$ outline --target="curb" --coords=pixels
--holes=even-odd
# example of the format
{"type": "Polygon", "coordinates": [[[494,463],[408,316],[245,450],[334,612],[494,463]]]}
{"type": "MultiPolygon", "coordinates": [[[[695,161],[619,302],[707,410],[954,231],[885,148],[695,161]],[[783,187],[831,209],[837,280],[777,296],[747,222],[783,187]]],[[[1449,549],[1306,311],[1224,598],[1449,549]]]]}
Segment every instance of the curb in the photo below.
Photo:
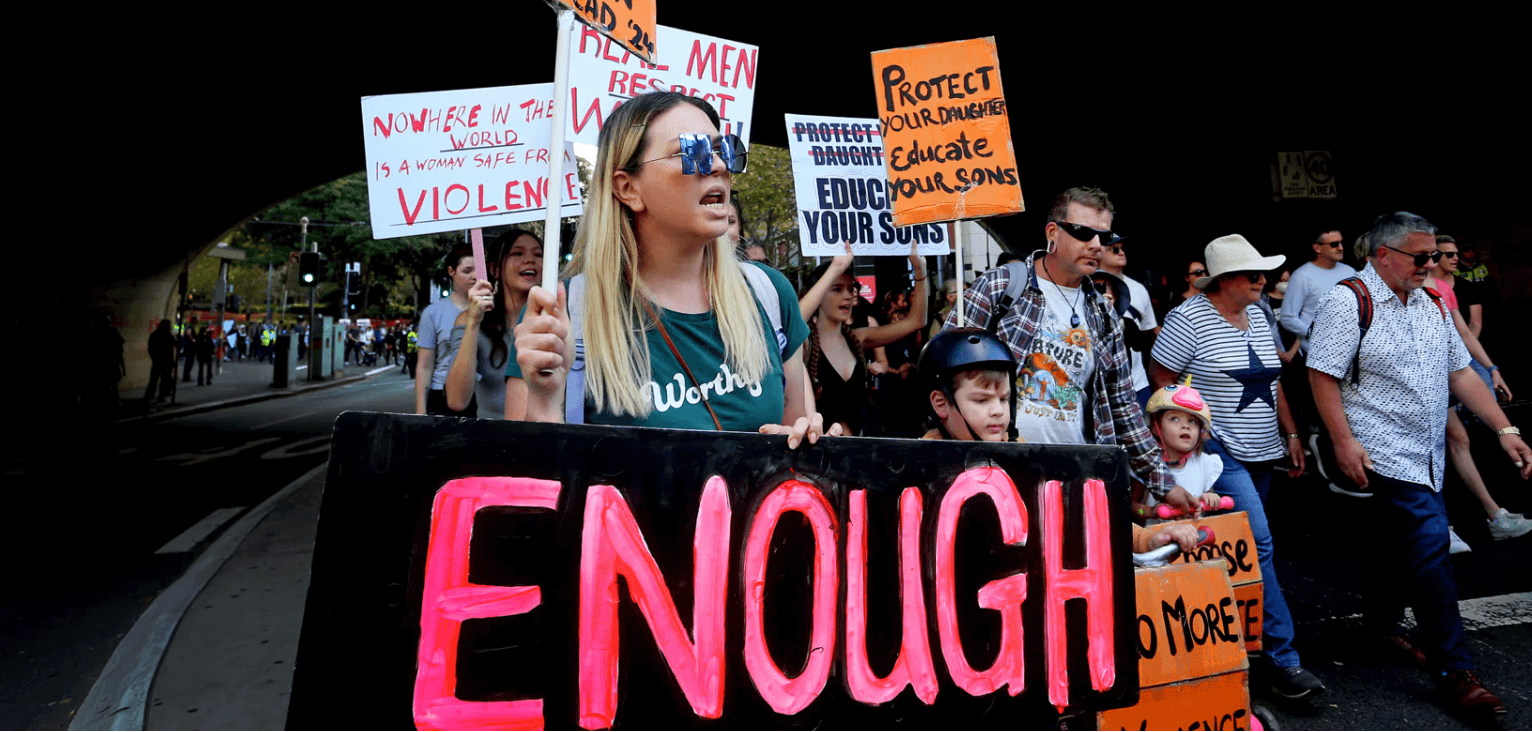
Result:
{"type": "Polygon", "coordinates": [[[143,730],[146,719],[150,688],[176,629],[189,606],[253,530],[279,503],[315,477],[322,476],[329,466],[327,460],[268,498],[233,525],[202,554],[185,574],[156,598],[119,643],[69,726],[69,730],[143,730]]]}
{"type": "Polygon", "coordinates": [[[174,408],[170,410],[120,419],[116,424],[126,424],[136,422],[150,422],[192,415],[229,407],[240,406],[270,400],[295,396],[362,381],[370,377],[366,373],[352,377],[347,377],[296,389],[254,394],[247,396],[196,405],[189,405],[183,408],[174,408]]]}

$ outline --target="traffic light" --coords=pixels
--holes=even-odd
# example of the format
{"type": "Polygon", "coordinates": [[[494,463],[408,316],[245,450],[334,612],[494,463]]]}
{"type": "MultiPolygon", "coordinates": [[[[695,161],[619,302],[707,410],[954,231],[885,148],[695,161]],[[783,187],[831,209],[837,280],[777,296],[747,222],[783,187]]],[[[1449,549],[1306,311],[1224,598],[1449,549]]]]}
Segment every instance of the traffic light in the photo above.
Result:
{"type": "Polygon", "coordinates": [[[300,280],[303,285],[312,285],[316,283],[320,275],[320,255],[316,252],[302,252],[300,258],[300,280]]]}

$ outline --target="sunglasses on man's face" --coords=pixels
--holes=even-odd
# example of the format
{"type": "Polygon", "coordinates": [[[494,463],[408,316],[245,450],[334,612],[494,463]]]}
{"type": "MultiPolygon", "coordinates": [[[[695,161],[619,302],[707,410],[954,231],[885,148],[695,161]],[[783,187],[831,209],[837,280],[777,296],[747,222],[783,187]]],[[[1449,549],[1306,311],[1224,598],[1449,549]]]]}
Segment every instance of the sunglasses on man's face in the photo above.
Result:
{"type": "Polygon", "coordinates": [[[1227,274],[1232,276],[1237,275],[1242,276],[1252,284],[1255,284],[1259,282],[1266,276],[1264,272],[1256,271],[1250,271],[1246,272],[1232,272],[1227,274]]]}
{"type": "Polygon", "coordinates": [[[1455,259],[1459,258],[1459,252],[1453,251],[1441,251],[1440,253],[1443,258],[1451,258],[1455,259]]]}
{"type": "Polygon", "coordinates": [[[1188,276],[1192,276],[1199,277],[1207,275],[1207,270],[1203,269],[1194,269],[1188,272],[1188,276]]]}
{"type": "Polygon", "coordinates": [[[1107,248],[1115,255],[1119,255],[1122,254],[1123,248],[1122,244],[1115,244],[1107,248]]]}
{"type": "Polygon", "coordinates": [[[687,174],[713,175],[713,158],[716,154],[724,163],[724,168],[733,174],[741,174],[747,171],[747,150],[741,139],[733,134],[719,136],[716,140],[708,135],[684,133],[678,136],[680,150],[675,153],[639,163],[638,166],[675,157],[682,158],[682,173],[687,174]]]}
{"type": "Polygon", "coordinates": [[[1343,241],[1336,241],[1334,242],[1321,242],[1322,245],[1327,246],[1334,248],[1339,249],[1343,247],[1343,241]]]}
{"type": "Polygon", "coordinates": [[[1111,230],[1101,230],[1078,224],[1062,221],[1053,222],[1073,238],[1082,242],[1089,242],[1098,237],[1102,243],[1110,241],[1112,234],[1111,230]]]}
{"type": "Polygon", "coordinates": [[[1392,250],[1411,258],[1415,267],[1423,267],[1427,262],[1436,263],[1442,258],[1443,252],[1439,251],[1435,251],[1427,253],[1414,254],[1386,245],[1382,245],[1384,248],[1392,250]]]}

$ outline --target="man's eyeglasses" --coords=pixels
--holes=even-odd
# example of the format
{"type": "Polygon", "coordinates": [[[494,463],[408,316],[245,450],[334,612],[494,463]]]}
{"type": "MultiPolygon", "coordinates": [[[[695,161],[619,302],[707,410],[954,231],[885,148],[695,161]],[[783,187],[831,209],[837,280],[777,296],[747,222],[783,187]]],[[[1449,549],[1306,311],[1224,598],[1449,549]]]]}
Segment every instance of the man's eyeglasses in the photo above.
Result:
{"type": "Polygon", "coordinates": [[[1439,252],[1443,258],[1451,258],[1455,259],[1459,258],[1459,252],[1453,251],[1450,252],[1446,251],[1439,252]]]}
{"type": "Polygon", "coordinates": [[[1088,242],[1097,237],[1104,243],[1110,241],[1112,236],[1112,230],[1101,230],[1078,224],[1061,221],[1054,221],[1053,223],[1060,227],[1070,236],[1082,242],[1088,242]]]}
{"type": "Polygon", "coordinates": [[[1436,263],[1443,257],[1443,252],[1439,251],[1435,251],[1428,253],[1412,254],[1388,245],[1381,245],[1385,248],[1395,251],[1408,257],[1412,257],[1414,267],[1423,267],[1427,262],[1436,263]]]}
{"type": "Polygon", "coordinates": [[[1338,249],[1343,247],[1343,241],[1337,241],[1333,242],[1319,242],[1323,245],[1338,249]]]}
{"type": "Polygon", "coordinates": [[[733,174],[741,174],[747,171],[747,150],[741,139],[736,134],[723,135],[716,139],[706,135],[685,133],[678,136],[680,148],[679,152],[639,163],[635,167],[675,157],[681,157],[683,174],[713,175],[713,156],[717,155],[724,163],[726,169],[733,174]]]}
{"type": "Polygon", "coordinates": [[[1194,276],[1198,277],[1205,276],[1209,273],[1204,269],[1194,269],[1188,272],[1188,276],[1194,276]]]}
{"type": "Polygon", "coordinates": [[[1232,272],[1227,274],[1234,275],[1241,275],[1245,278],[1252,284],[1258,283],[1261,280],[1266,276],[1266,272],[1256,271],[1248,271],[1244,272],[1232,272]]]}
{"type": "Polygon", "coordinates": [[[1107,248],[1114,254],[1122,254],[1123,248],[1121,244],[1115,244],[1107,248]]]}

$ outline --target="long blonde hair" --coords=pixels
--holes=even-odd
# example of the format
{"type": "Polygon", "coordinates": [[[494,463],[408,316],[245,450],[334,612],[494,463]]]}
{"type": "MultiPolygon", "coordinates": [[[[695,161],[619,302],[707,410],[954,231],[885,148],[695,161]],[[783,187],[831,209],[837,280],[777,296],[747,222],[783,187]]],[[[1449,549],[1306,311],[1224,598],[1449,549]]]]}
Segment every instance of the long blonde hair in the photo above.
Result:
{"type": "MultiPolygon", "coordinates": [[[[613,177],[618,170],[636,171],[647,128],[653,117],[681,103],[689,103],[705,112],[716,127],[720,123],[716,111],[704,100],[669,92],[655,92],[636,97],[617,108],[602,126],[591,187],[575,239],[572,259],[562,274],[565,279],[581,274],[586,275],[582,319],[586,367],[586,392],[597,410],[619,415],[648,416],[654,405],[645,390],[652,379],[646,331],[655,326],[646,309],[654,297],[639,273],[640,249],[631,220],[632,213],[614,194],[613,177]]],[[[755,300],[726,235],[715,241],[704,253],[704,279],[730,370],[747,384],[761,381],[771,364],[755,300]]],[[[711,373],[710,364],[691,364],[695,374],[711,373]]]]}

